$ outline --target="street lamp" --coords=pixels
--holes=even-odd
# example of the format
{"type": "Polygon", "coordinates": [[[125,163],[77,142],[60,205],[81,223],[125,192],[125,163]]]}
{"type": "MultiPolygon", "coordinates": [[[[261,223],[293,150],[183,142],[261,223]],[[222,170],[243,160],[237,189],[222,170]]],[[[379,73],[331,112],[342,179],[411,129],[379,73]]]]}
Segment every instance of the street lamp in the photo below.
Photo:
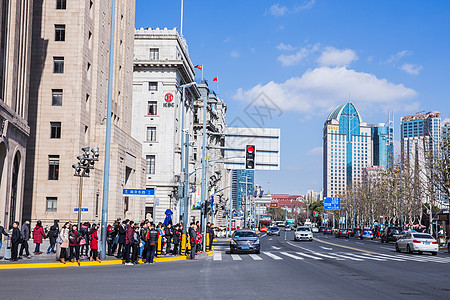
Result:
{"type": "Polygon", "coordinates": [[[91,154],[89,147],[85,147],[81,149],[84,152],[78,156],[77,155],[78,162],[77,162],[71,166],[74,168],[74,176],[78,177],[80,178],[79,189],[78,217],[78,229],[80,229],[81,223],[82,197],[83,179],[85,177],[89,177],[90,171],[92,169],[94,169],[95,162],[99,160],[99,148],[97,147],[91,149],[91,154]]]}

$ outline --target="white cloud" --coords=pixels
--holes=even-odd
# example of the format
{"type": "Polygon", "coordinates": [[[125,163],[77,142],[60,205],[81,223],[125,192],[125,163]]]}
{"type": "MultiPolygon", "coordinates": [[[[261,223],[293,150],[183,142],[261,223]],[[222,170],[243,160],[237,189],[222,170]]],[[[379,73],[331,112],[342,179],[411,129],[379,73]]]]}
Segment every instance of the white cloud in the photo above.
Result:
{"type": "Polygon", "coordinates": [[[269,13],[274,16],[277,17],[279,17],[285,15],[288,10],[289,9],[285,6],[280,6],[280,4],[276,3],[277,4],[273,4],[269,9],[269,13]]]}
{"type": "Polygon", "coordinates": [[[290,51],[295,50],[295,47],[291,46],[293,45],[288,44],[280,43],[276,48],[281,51],[290,51]]]}
{"type": "Polygon", "coordinates": [[[350,49],[340,50],[333,47],[327,47],[320,57],[317,59],[318,63],[322,66],[345,66],[349,65],[352,61],[354,61],[358,59],[358,57],[354,51],[350,49]]]}
{"type": "Polygon", "coordinates": [[[395,54],[390,56],[390,58],[385,62],[387,63],[391,63],[400,59],[405,56],[411,55],[412,53],[412,51],[408,50],[404,50],[400,51],[395,54]]]}
{"type": "Polygon", "coordinates": [[[422,66],[406,63],[399,68],[403,71],[409,74],[414,75],[418,75],[422,69],[423,68],[422,66]]]}
{"type": "Polygon", "coordinates": [[[312,7],[315,3],[316,0],[308,0],[310,1],[306,1],[305,4],[301,5],[298,5],[294,6],[294,12],[297,12],[302,10],[306,10],[312,8],[312,7]]]}
{"type": "Polygon", "coordinates": [[[281,54],[283,55],[278,56],[277,60],[281,62],[283,66],[292,66],[297,64],[304,60],[310,55],[315,52],[317,52],[319,48],[319,44],[315,44],[317,45],[305,47],[301,49],[297,52],[295,54],[289,55],[281,54]]]}
{"type": "Polygon", "coordinates": [[[230,52],[230,56],[234,58],[239,58],[240,56],[240,55],[239,51],[235,50],[233,50],[230,52]]]}
{"type": "Polygon", "coordinates": [[[307,152],[309,153],[306,153],[310,156],[320,156],[322,155],[323,147],[321,146],[314,148],[307,152]]]}
{"type": "Polygon", "coordinates": [[[250,101],[263,92],[283,110],[300,112],[304,115],[318,115],[327,113],[337,105],[342,103],[348,100],[349,91],[351,94],[351,99],[362,109],[371,109],[372,107],[389,106],[390,109],[405,109],[406,103],[410,107],[417,107],[417,102],[411,102],[411,99],[417,95],[416,91],[401,84],[395,84],[385,79],[379,79],[375,75],[348,69],[345,67],[321,67],[308,70],[300,77],[293,77],[281,83],[277,83],[272,81],[264,85],[260,84],[248,90],[238,89],[234,97],[236,100],[250,101]]]}

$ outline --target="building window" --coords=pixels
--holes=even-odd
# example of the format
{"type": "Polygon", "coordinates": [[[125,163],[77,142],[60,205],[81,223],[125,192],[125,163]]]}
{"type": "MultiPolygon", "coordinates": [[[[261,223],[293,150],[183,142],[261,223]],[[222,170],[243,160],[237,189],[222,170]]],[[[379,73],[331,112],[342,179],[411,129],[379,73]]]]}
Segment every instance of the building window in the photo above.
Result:
{"type": "Polygon", "coordinates": [[[51,127],[51,134],[50,138],[53,139],[60,139],[61,137],[61,122],[52,122],[50,123],[51,127]]]}
{"type": "Polygon", "coordinates": [[[57,197],[47,197],[46,200],[46,211],[49,212],[56,212],[57,210],[57,197]]]}
{"type": "Polygon", "coordinates": [[[49,155],[49,173],[48,180],[58,180],[59,176],[59,155],[49,155]]]}
{"type": "Polygon", "coordinates": [[[65,41],[65,25],[55,25],[55,41],[65,41]]]}
{"type": "Polygon", "coordinates": [[[54,64],[54,73],[64,73],[64,57],[55,57],[53,58],[54,64]]]}
{"type": "Polygon", "coordinates": [[[52,89],[52,106],[62,106],[63,89],[52,89]]]}
{"type": "Polygon", "coordinates": [[[146,141],[149,142],[155,142],[156,140],[156,127],[147,127],[147,137],[146,141]]]}
{"type": "Polygon", "coordinates": [[[149,101],[148,104],[148,115],[157,115],[157,102],[155,101],[149,101]]]}
{"type": "Polygon", "coordinates": [[[56,9],[66,9],[66,0],[56,0],[56,9]]]}
{"type": "Polygon", "coordinates": [[[153,174],[155,174],[155,155],[147,155],[146,158],[147,169],[147,173],[148,175],[153,174]]]}
{"type": "Polygon", "coordinates": [[[159,49],[157,48],[151,48],[150,51],[150,60],[159,60],[159,49]]]}
{"type": "Polygon", "coordinates": [[[156,82],[149,82],[149,91],[157,91],[158,89],[158,83],[156,82]]]}

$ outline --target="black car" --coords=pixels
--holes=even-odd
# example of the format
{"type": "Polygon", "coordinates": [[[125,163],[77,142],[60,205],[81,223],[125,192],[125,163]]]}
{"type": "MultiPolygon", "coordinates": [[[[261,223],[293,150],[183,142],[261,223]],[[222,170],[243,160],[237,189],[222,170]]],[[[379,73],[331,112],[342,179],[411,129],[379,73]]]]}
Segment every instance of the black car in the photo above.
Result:
{"type": "Polygon", "coordinates": [[[362,229],[358,228],[353,228],[351,232],[350,231],[350,235],[351,237],[360,238],[362,234],[362,229]]]}
{"type": "Polygon", "coordinates": [[[381,235],[381,243],[383,243],[396,242],[398,239],[402,231],[403,230],[399,227],[388,227],[387,226],[381,235]]]}
{"type": "Polygon", "coordinates": [[[325,228],[324,228],[323,232],[324,236],[325,234],[329,234],[332,235],[333,233],[333,232],[332,228],[328,227],[327,227],[325,228]]]}
{"type": "Polygon", "coordinates": [[[349,231],[346,229],[340,229],[336,232],[335,237],[337,238],[344,237],[348,239],[349,239],[349,231]]]}
{"type": "Polygon", "coordinates": [[[260,251],[260,241],[257,235],[254,230],[244,229],[239,229],[234,232],[230,240],[230,253],[232,254],[238,252],[253,252],[259,255],[260,251]]]}
{"type": "Polygon", "coordinates": [[[324,226],[320,226],[319,229],[319,233],[323,233],[325,229],[325,227],[324,226]]]}
{"type": "Polygon", "coordinates": [[[276,235],[280,236],[280,229],[278,227],[274,226],[275,227],[269,227],[267,231],[267,235],[271,236],[272,235],[276,235]]]}

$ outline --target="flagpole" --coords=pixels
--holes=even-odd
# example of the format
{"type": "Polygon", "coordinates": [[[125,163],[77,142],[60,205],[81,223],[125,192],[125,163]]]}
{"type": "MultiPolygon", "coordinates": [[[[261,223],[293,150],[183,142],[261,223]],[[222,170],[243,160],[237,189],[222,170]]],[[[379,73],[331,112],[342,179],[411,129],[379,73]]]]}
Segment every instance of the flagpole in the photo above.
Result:
{"type": "Polygon", "coordinates": [[[183,36],[183,0],[181,0],[181,22],[180,31],[180,35],[183,36]]]}
{"type": "Polygon", "coordinates": [[[203,74],[203,64],[202,66],[202,70],[201,68],[202,72],[202,83],[204,79],[203,74]]]}

